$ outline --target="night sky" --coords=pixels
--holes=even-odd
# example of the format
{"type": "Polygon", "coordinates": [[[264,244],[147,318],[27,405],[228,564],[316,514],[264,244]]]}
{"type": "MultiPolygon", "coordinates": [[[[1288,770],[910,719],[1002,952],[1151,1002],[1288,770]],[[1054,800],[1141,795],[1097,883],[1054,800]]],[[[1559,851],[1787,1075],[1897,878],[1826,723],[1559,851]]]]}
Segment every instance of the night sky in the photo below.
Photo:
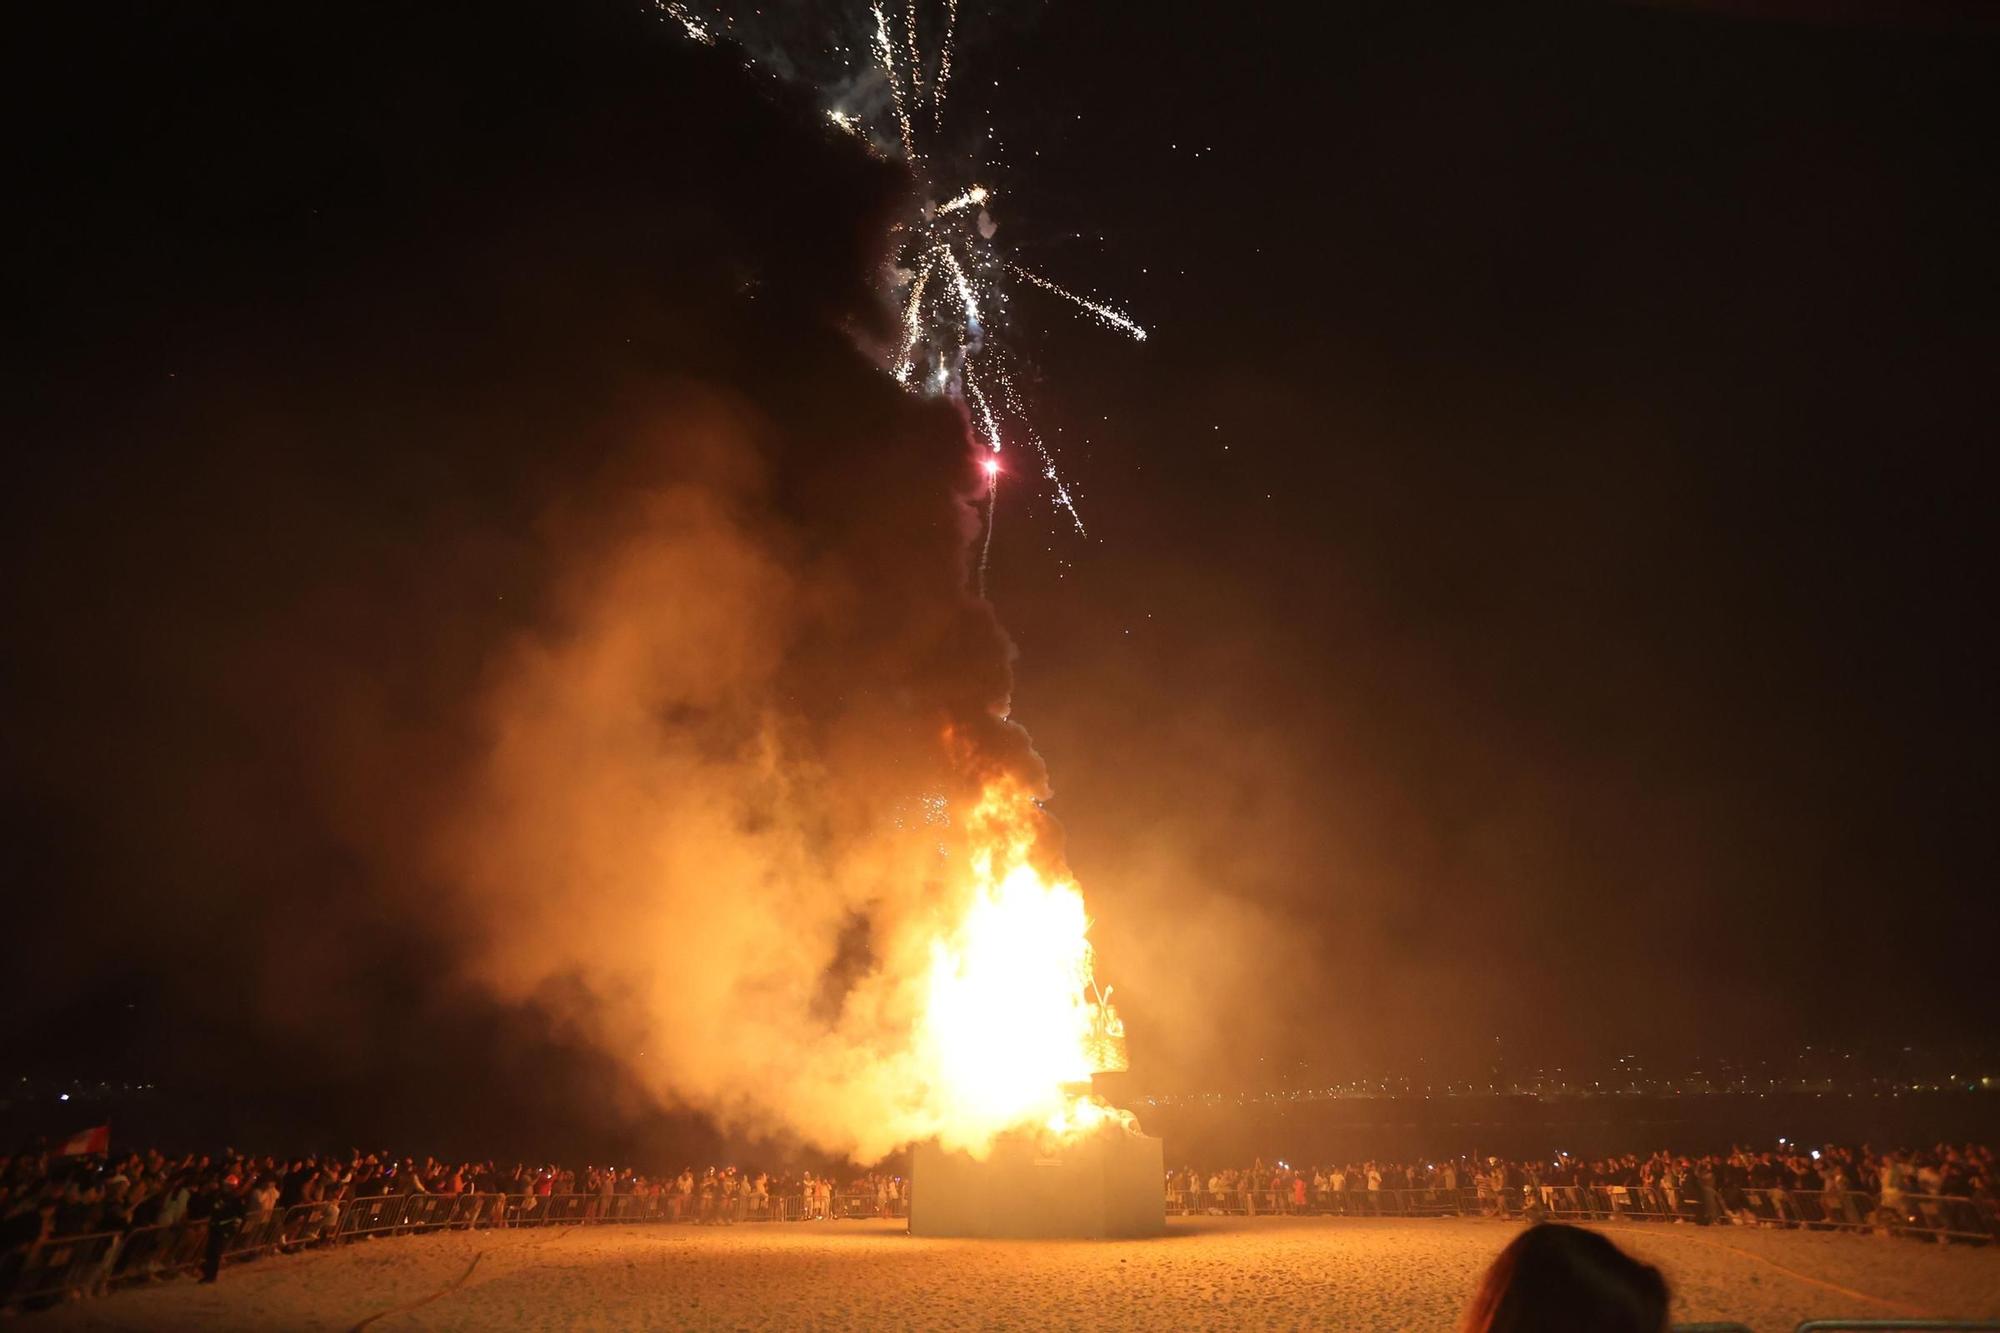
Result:
{"type": "MultiPolygon", "coordinates": [[[[990,591],[1017,651],[1013,716],[1033,733],[1147,1085],[1234,1088],[1301,1061],[1333,1074],[1518,1062],[1976,1044],[1996,1029],[1989,490],[2000,280],[1994,237],[2000,37],[1941,8],[1892,24],[1879,7],[1549,6],[1469,18],[1342,5],[1303,25],[1275,8],[1065,3],[1012,15],[972,48],[1010,148],[998,220],[1039,270],[1120,299],[1155,335],[1135,346],[1049,306],[1021,322],[1038,414],[1090,527],[1080,539],[1024,478],[1002,491],[990,591]]],[[[887,436],[943,443],[919,474],[960,467],[948,408],[896,399],[851,344],[887,325],[868,283],[900,177],[827,131],[811,93],[786,94],[617,0],[568,5],[96,7],[14,41],[18,166],[7,286],[22,327],[9,368],[4,783],[10,922],[2,1072],[162,1080],[248,1133],[584,1137],[629,1146],[652,1112],[557,1022],[465,988],[451,966],[480,929],[409,856],[473,746],[466,708],[501,642],[545,606],[548,504],[594,494],[662,382],[735,394],[778,422],[776,506],[805,532],[934,548],[952,516],[870,505],[887,436]],[[426,1097],[389,1106],[394,1080],[424,1080],[426,1097]],[[870,521],[832,526],[829,492],[870,521]]]]}

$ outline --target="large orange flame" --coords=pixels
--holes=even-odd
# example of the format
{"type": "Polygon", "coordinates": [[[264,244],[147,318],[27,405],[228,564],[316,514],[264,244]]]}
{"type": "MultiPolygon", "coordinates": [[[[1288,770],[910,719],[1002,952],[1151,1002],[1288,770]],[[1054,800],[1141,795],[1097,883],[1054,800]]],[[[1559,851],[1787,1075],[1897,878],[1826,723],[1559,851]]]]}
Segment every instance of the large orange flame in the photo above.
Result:
{"type": "Polygon", "coordinates": [[[1122,1047],[1122,1027],[1094,986],[1088,916],[1080,888],[1066,871],[1045,871],[1035,863],[1037,831],[1045,820],[1026,788],[1005,778],[990,781],[964,822],[970,853],[968,898],[959,919],[934,939],[916,1051],[933,1081],[943,1146],[983,1153],[997,1135],[1030,1127],[1062,1138],[1092,1131],[1108,1121],[1130,1122],[1129,1115],[1104,1105],[1087,1091],[1093,1074],[1108,1066],[1104,1054],[1108,1037],[1122,1047]]]}

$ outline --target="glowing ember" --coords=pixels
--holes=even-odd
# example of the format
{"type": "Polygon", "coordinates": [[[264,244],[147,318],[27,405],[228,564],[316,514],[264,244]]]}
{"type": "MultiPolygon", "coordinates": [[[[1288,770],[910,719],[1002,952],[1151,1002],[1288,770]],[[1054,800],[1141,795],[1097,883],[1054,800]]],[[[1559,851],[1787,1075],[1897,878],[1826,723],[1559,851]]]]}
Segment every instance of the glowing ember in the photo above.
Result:
{"type": "Polygon", "coordinates": [[[997,1135],[1031,1125],[1063,1138],[1088,1133],[1108,1123],[1129,1124],[1132,1117],[1090,1096],[1090,1076],[1102,1069],[1107,1033],[1116,1033],[1122,1063],[1122,1027],[1094,985],[1088,919],[1080,887],[1064,873],[1046,873],[1032,861],[1040,814],[1028,792],[1009,781],[995,781],[966,820],[972,851],[970,897],[958,923],[934,941],[917,1049],[932,1080],[942,1145],[982,1155],[997,1135]]]}

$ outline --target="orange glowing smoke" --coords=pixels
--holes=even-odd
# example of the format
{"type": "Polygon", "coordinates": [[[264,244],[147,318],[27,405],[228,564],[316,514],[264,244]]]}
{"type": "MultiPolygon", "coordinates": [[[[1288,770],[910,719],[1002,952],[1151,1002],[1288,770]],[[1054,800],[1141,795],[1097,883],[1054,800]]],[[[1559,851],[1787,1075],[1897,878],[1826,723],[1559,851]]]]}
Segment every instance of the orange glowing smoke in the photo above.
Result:
{"type": "Polygon", "coordinates": [[[1089,924],[1081,890],[1066,872],[1036,866],[1036,832],[1044,820],[1030,793],[1010,777],[989,781],[965,821],[970,880],[962,914],[934,938],[915,1050],[930,1080],[943,1146],[982,1154],[998,1134],[1029,1127],[1062,1137],[1088,1132],[1110,1120],[1128,1124],[1131,1118],[1089,1094],[1092,1073],[1122,1066],[1123,1028],[1093,980],[1089,924]]]}

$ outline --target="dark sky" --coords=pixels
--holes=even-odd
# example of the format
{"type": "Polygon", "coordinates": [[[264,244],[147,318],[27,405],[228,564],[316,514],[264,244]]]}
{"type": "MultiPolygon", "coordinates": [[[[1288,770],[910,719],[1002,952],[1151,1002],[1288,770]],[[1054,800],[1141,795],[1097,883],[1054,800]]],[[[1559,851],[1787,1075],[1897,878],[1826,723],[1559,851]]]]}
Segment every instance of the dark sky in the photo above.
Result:
{"type": "MultiPolygon", "coordinates": [[[[1466,20],[1342,5],[1317,26],[1249,12],[1220,27],[1183,11],[1063,9],[1020,59],[1090,93],[1084,114],[1035,163],[1038,184],[1111,240],[1097,273],[1160,330],[1145,349],[1100,351],[1094,330],[1064,331],[1048,361],[1071,367],[1051,397],[1079,451],[1095,543],[1062,568],[1011,546],[997,593],[1024,655],[1019,708],[1049,758],[1108,948],[1143,915],[1156,873],[1253,902],[1274,924],[1267,999],[1295,1019],[1298,1047],[1341,1064],[1466,1052],[1493,1035],[1541,1060],[1629,1047],[1649,1055],[1992,1031],[1991,658],[1983,640],[1996,339],[1995,170],[1978,130],[1995,112],[1992,32],[1749,20],[1708,11],[1579,6],[1466,20]]],[[[1184,942],[1187,980],[1205,972],[1200,939],[1184,942]]]]}
{"type": "MultiPolygon", "coordinates": [[[[1225,1086],[1300,1058],[1345,1071],[1480,1059],[1496,1036],[1524,1061],[1977,1040],[1995,1028],[1991,656],[1985,642],[1996,321],[1993,29],[1749,15],[1726,7],[1533,7],[1472,19],[1340,5],[1312,24],[1204,5],[1057,5],[983,49],[1012,151],[998,219],[1028,263],[1122,300],[1156,335],[1135,347],[1051,308],[1022,330],[1039,416],[1080,495],[1091,538],[1069,536],[1025,486],[1003,497],[992,594],[1019,649],[1015,711],[1043,752],[1145,1079],[1225,1086]]],[[[28,334],[9,371],[19,449],[6,494],[9,952],[6,1051],[21,1069],[116,1078],[127,1068],[225,1094],[271,1134],[357,1122],[384,1133],[586,1120],[547,1076],[610,1089],[618,1076],[546,1026],[437,981],[464,941],[421,880],[383,880],[330,772],[392,730],[414,823],[465,741],[451,705],[543,577],[531,536],[542,501],[586,473],[636,364],[765,396],[787,422],[852,400],[840,349],[897,182],[824,134],[810,99],[786,100],[623,4],[566,6],[145,6],[23,36],[12,123],[29,129],[8,282],[28,334]],[[391,1112],[370,1088],[426,1076],[452,1092],[391,1112]]]]}

